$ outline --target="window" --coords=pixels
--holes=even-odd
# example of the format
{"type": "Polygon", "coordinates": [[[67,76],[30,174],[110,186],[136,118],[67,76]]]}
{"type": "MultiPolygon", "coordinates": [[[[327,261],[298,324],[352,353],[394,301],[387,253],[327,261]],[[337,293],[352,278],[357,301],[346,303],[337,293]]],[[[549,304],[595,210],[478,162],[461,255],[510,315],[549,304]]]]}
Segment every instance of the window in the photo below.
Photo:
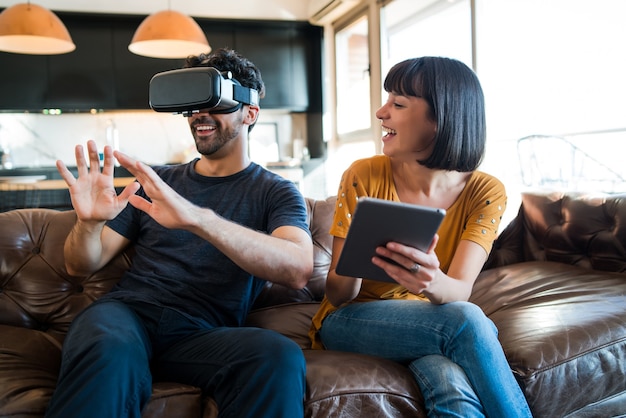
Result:
{"type": "MultiPolygon", "coordinates": [[[[461,60],[477,71],[485,94],[487,117],[487,154],[481,169],[499,177],[506,185],[511,207],[515,207],[521,191],[526,187],[523,170],[531,164],[520,159],[518,140],[531,136],[565,138],[560,143],[572,144],[576,165],[575,170],[587,179],[598,178],[594,186],[587,181],[576,183],[582,190],[592,192],[626,191],[626,168],[620,150],[626,138],[623,98],[626,94],[626,55],[624,51],[626,3],[622,0],[505,0],[382,0],[370,3],[370,20],[380,10],[381,36],[380,76],[384,77],[391,66],[403,59],[425,55],[446,56],[461,60]]],[[[359,140],[372,140],[363,134],[371,124],[371,113],[380,103],[369,103],[370,92],[382,90],[381,80],[367,80],[367,36],[379,36],[367,31],[367,17],[348,25],[335,28],[337,72],[337,127],[341,143],[360,132],[359,140]],[[361,52],[359,65],[353,55],[356,49],[361,52]]],[[[376,65],[378,51],[369,51],[370,60],[376,65]]],[[[356,155],[352,153],[344,157],[353,160],[356,155]]],[[[371,38],[368,45],[376,45],[371,38]]]]}
{"type": "Polygon", "coordinates": [[[375,144],[376,139],[372,125],[371,79],[370,74],[369,21],[366,14],[362,13],[348,21],[345,25],[337,27],[335,31],[335,52],[336,122],[337,140],[330,144],[331,151],[326,162],[327,194],[336,194],[340,179],[343,172],[356,159],[372,156],[376,151],[375,144]]]}
{"type": "Polygon", "coordinates": [[[405,59],[423,56],[444,56],[457,59],[472,67],[471,11],[469,0],[440,0],[436,1],[396,0],[381,9],[381,23],[383,35],[382,43],[383,47],[382,61],[383,71],[383,77],[393,65],[405,59]]]}
{"type": "Polygon", "coordinates": [[[369,60],[368,20],[366,16],[362,16],[352,23],[337,32],[335,37],[336,59],[337,115],[337,132],[339,136],[363,130],[368,130],[371,126],[370,87],[369,60]]]}
{"type": "Polygon", "coordinates": [[[570,173],[561,179],[562,188],[591,192],[614,192],[626,190],[626,167],[618,151],[626,139],[625,107],[622,100],[626,95],[626,55],[624,51],[626,2],[619,0],[601,0],[594,2],[579,0],[476,0],[477,71],[485,92],[487,111],[488,140],[487,157],[482,168],[497,175],[507,186],[509,196],[516,197],[525,187],[538,188],[546,179],[528,183],[534,164],[550,147],[556,136],[561,145],[567,144],[567,149],[545,160],[542,169],[570,173]],[[528,136],[539,136],[540,140],[534,140],[535,152],[527,154],[529,158],[520,158],[528,136]]]}

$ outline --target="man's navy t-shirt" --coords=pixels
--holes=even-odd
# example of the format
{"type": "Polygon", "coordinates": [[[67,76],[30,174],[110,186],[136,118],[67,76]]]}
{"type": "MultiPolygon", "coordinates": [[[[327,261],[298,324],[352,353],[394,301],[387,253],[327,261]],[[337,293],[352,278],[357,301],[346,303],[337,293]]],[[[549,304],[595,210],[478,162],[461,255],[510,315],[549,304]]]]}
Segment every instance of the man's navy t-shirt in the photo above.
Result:
{"type": "MultiPolygon", "coordinates": [[[[140,301],[168,307],[206,321],[213,326],[241,326],[249,310],[264,285],[264,280],[245,272],[207,241],[187,231],[167,229],[161,226],[148,215],[129,204],[116,218],[108,222],[108,226],[133,242],[136,251],[130,268],[106,297],[126,301],[140,301]]],[[[207,177],[197,174],[194,169],[195,160],[187,164],[156,167],[158,175],[183,197],[199,206],[210,208],[222,217],[254,230],[269,234],[276,228],[287,225],[299,227],[308,232],[306,207],[302,196],[293,183],[253,163],[241,172],[225,177],[207,177]]],[[[141,188],[137,194],[146,196],[141,188]]]]}

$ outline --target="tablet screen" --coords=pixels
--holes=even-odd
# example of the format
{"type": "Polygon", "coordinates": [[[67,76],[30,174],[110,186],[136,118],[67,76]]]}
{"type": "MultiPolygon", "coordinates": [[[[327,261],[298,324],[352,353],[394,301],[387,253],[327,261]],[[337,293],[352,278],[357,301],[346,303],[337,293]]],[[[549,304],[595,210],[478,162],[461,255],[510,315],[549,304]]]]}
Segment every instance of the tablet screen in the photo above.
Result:
{"type": "Polygon", "coordinates": [[[445,210],[436,208],[367,197],[361,197],[358,203],[335,271],[341,275],[396,283],[382,269],[374,265],[371,261],[372,257],[376,255],[375,251],[376,247],[385,245],[391,241],[397,242],[426,251],[430,245],[445,215],[445,210]]]}

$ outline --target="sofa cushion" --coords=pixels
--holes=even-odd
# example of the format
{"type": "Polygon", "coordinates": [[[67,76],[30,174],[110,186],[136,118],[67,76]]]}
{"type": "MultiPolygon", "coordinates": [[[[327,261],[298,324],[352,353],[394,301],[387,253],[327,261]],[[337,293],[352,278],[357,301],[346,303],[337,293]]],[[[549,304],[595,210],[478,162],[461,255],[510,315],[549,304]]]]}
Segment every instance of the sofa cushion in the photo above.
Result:
{"type": "Polygon", "coordinates": [[[498,328],[500,340],[512,369],[520,381],[534,416],[547,417],[564,416],[603,399],[626,395],[626,278],[626,274],[600,271],[554,262],[542,261],[519,263],[483,271],[477,280],[470,300],[480,306],[498,328]]]}
{"type": "Polygon", "coordinates": [[[39,416],[43,414],[56,385],[61,359],[61,344],[45,332],[0,324],[0,388],[2,388],[2,395],[0,399],[0,416],[39,416]]]}
{"type": "Polygon", "coordinates": [[[305,403],[305,416],[328,417],[426,417],[425,412],[420,405],[423,405],[423,398],[412,375],[406,367],[390,360],[360,354],[326,350],[305,350],[304,354],[307,362],[307,391],[305,403]]]}
{"type": "Polygon", "coordinates": [[[496,241],[484,269],[526,261],[552,261],[605,271],[626,272],[626,194],[618,195],[591,195],[580,193],[546,192],[524,192],[522,196],[522,202],[518,215],[502,232],[496,241]]]}
{"type": "Polygon", "coordinates": [[[157,382],[153,384],[153,391],[149,402],[142,411],[142,418],[170,417],[201,418],[202,414],[203,403],[201,390],[199,388],[187,385],[169,382],[157,382]]]}
{"type": "MultiPolygon", "coordinates": [[[[0,324],[0,386],[3,390],[0,399],[0,417],[42,417],[55,388],[60,366],[61,354],[61,344],[49,334],[44,332],[0,324]]],[[[154,384],[152,396],[148,404],[141,413],[144,418],[159,417],[200,417],[202,408],[201,392],[199,388],[176,383],[160,382],[154,384]]]]}
{"type": "Polygon", "coordinates": [[[303,349],[311,348],[311,342],[308,333],[311,323],[312,318],[319,308],[319,302],[298,303],[285,304],[277,306],[258,309],[249,314],[246,321],[247,326],[259,327],[273,330],[292,339],[303,349]]]}
{"type": "Polygon", "coordinates": [[[246,325],[271,329],[284,335],[297,342],[304,352],[307,363],[307,394],[305,404],[305,416],[335,417],[339,410],[342,417],[378,417],[382,411],[388,411],[387,416],[408,416],[423,417],[426,413],[416,405],[423,405],[422,396],[414,379],[407,368],[395,362],[371,356],[327,350],[312,350],[308,332],[313,315],[318,311],[318,302],[288,304],[258,309],[249,315],[246,325]]]}

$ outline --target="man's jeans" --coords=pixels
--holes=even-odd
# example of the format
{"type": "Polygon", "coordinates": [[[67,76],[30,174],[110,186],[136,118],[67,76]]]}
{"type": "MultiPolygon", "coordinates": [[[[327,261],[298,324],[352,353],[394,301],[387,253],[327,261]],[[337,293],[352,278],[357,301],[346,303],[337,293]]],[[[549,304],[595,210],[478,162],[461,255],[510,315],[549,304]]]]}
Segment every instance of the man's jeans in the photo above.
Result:
{"type": "Polygon", "coordinates": [[[303,417],[305,362],[300,348],[292,341],[272,331],[256,328],[212,328],[202,321],[188,317],[176,311],[144,303],[127,304],[116,300],[107,299],[94,302],[73,321],[64,344],[61,370],[58,384],[49,406],[47,417],[140,417],[142,408],[150,399],[152,387],[152,372],[156,379],[198,386],[217,401],[221,417],[303,417]]]}
{"type": "Polygon", "coordinates": [[[477,306],[468,302],[459,302],[437,305],[422,301],[398,300],[381,300],[347,305],[330,314],[324,321],[320,334],[323,343],[327,349],[363,353],[386,358],[408,365],[422,391],[429,417],[484,417],[497,418],[532,417],[525,398],[509,367],[498,339],[496,327],[477,306]]]}

